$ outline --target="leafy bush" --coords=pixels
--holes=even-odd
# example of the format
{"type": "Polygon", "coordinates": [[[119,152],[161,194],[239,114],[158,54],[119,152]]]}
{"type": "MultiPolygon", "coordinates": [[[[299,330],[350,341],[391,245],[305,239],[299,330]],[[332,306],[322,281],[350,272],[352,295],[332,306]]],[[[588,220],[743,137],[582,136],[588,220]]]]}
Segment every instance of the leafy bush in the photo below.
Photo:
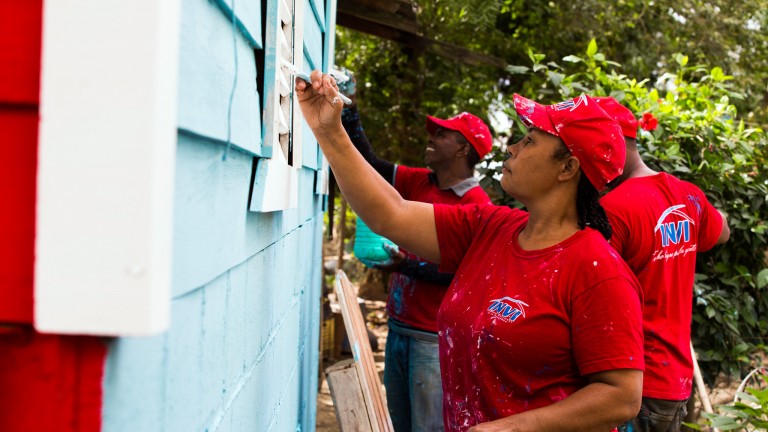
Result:
{"type": "MultiPolygon", "coordinates": [[[[752,387],[747,387],[744,392],[737,393],[737,400],[732,404],[719,407],[717,414],[703,413],[709,425],[723,431],[745,431],[768,430],[768,376],[759,373],[756,378],[763,382],[758,382],[752,387]]],[[[696,430],[702,430],[698,424],[685,424],[690,428],[696,430]]]]}
{"type": "MultiPolygon", "coordinates": [[[[543,103],[553,103],[585,93],[597,96],[612,96],[640,116],[658,119],[658,126],[652,130],[640,130],[637,143],[644,161],[653,169],[667,172],[699,186],[717,208],[727,213],[732,236],[728,243],[698,257],[692,334],[702,367],[712,377],[723,365],[734,375],[747,366],[753,353],[764,348],[768,332],[768,272],[766,268],[768,201],[767,138],[762,129],[739,118],[732,101],[744,96],[730,84],[731,78],[720,68],[688,64],[688,58],[681,54],[675,56],[676,65],[667,65],[666,69],[678,72],[664,74],[654,83],[636,80],[621,73],[621,65],[606,59],[592,39],[584,56],[570,55],[562,59],[565,67],[553,62],[544,63],[544,56],[528,51],[532,66],[516,66],[508,68],[509,73],[528,75],[525,96],[533,95],[543,103]]],[[[483,185],[500,204],[518,205],[509,197],[504,197],[497,180],[500,168],[491,162],[481,170],[483,185]]],[[[510,139],[516,140],[525,128],[515,119],[517,127],[510,139]]],[[[511,118],[517,119],[509,99],[503,108],[511,118]]],[[[491,160],[498,162],[504,157],[498,152],[491,160]]]]}

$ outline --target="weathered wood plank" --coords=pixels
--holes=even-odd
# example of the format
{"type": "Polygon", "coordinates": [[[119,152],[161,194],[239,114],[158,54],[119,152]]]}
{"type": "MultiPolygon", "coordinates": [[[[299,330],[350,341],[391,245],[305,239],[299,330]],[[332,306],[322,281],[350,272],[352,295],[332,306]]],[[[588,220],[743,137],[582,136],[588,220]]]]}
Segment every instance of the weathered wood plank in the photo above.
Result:
{"type": "Polygon", "coordinates": [[[358,376],[354,360],[348,359],[339,362],[329,367],[325,371],[331,394],[338,424],[341,432],[368,432],[372,431],[371,425],[364,398],[360,380],[358,376]]]}
{"type": "Polygon", "coordinates": [[[390,432],[394,430],[390,419],[385,400],[382,395],[380,382],[367,334],[366,328],[354,289],[343,270],[337,271],[334,287],[342,310],[345,326],[352,350],[366,406],[373,432],[390,432]]]}

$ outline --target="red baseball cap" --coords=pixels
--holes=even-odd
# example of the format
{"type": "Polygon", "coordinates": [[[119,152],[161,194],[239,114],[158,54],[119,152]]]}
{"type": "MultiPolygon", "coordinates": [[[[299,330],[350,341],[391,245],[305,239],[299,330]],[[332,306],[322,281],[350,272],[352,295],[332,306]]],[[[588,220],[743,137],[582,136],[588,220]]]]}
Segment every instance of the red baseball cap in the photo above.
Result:
{"type": "Polygon", "coordinates": [[[455,116],[446,120],[441,119],[431,116],[427,116],[426,125],[426,129],[430,134],[434,134],[439,126],[440,127],[460,132],[468,141],[477,152],[481,159],[491,150],[492,144],[492,137],[488,126],[479,118],[466,112],[463,112],[455,116]]]}
{"type": "Polygon", "coordinates": [[[552,105],[545,106],[516,94],[514,94],[514,103],[516,111],[521,121],[529,128],[536,128],[562,139],[573,156],[578,158],[583,172],[595,188],[599,191],[605,190],[607,184],[623,172],[626,152],[625,144],[620,125],[588,95],[584,95],[552,105]]]}
{"type": "Polygon", "coordinates": [[[618,122],[621,127],[624,136],[629,138],[636,139],[637,133],[638,122],[633,113],[627,108],[611,97],[597,97],[593,99],[600,105],[600,107],[607,113],[618,122]]]}

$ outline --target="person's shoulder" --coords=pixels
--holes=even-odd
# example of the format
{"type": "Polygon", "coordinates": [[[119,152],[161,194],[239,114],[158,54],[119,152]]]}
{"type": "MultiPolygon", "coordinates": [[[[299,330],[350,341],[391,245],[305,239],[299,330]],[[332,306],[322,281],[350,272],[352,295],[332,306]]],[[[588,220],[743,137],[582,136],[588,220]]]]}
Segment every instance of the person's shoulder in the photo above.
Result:
{"type": "Polygon", "coordinates": [[[704,193],[700,187],[693,183],[679,178],[673,175],[667,173],[663,173],[665,177],[668,184],[681,188],[685,189],[689,192],[697,193],[703,195],[704,193]]]}
{"type": "Polygon", "coordinates": [[[634,279],[633,273],[619,254],[602,235],[599,231],[589,228],[585,228],[581,233],[582,235],[577,242],[571,245],[570,252],[573,257],[573,261],[581,274],[586,278],[594,282],[614,277],[621,277],[634,279]]]}
{"type": "Polygon", "coordinates": [[[481,186],[477,185],[478,186],[473,187],[466,192],[462,198],[462,201],[468,203],[486,205],[492,205],[492,201],[485,191],[481,186]]]}
{"type": "Polygon", "coordinates": [[[662,189],[662,185],[666,180],[663,172],[655,175],[629,178],[608,192],[600,198],[600,203],[607,211],[614,212],[624,210],[629,211],[633,208],[638,207],[642,207],[646,204],[637,196],[657,193],[662,189]]]}
{"type": "Polygon", "coordinates": [[[406,175],[413,176],[422,175],[426,177],[432,172],[429,168],[415,167],[407,166],[398,164],[397,167],[398,172],[406,175]]]}
{"type": "Polygon", "coordinates": [[[597,257],[603,257],[612,261],[622,261],[620,256],[598,230],[587,227],[580,231],[578,235],[577,241],[572,244],[571,252],[577,255],[583,255],[590,259],[597,257]]]}
{"type": "Polygon", "coordinates": [[[443,204],[444,208],[454,208],[456,212],[461,212],[476,218],[481,222],[500,224],[498,223],[508,224],[510,223],[515,224],[528,219],[528,213],[522,210],[506,206],[500,206],[491,204],[473,203],[468,204],[452,205],[443,204]]]}
{"type": "Polygon", "coordinates": [[[528,212],[513,207],[492,205],[474,204],[477,208],[479,217],[490,225],[499,226],[515,226],[524,223],[528,220],[528,212]]]}

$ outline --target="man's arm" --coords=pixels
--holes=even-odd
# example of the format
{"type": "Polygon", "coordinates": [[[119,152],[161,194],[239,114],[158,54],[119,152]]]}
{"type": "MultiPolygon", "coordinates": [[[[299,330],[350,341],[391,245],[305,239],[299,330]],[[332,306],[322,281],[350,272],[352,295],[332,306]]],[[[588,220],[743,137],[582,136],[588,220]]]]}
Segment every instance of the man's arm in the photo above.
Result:
{"type": "Polygon", "coordinates": [[[718,210],[722,218],[722,228],[716,244],[722,244],[728,241],[730,237],[730,229],[727,222],[727,217],[726,213],[721,210],[718,210]]]}
{"type": "MultiPolygon", "coordinates": [[[[377,157],[367,136],[363,128],[360,118],[360,114],[355,102],[353,105],[343,109],[342,114],[342,124],[354,146],[368,163],[386,180],[394,185],[395,164],[377,157]]],[[[350,98],[356,102],[354,96],[350,98]]]]}
{"type": "Polygon", "coordinates": [[[395,272],[403,274],[412,278],[436,285],[443,286],[449,286],[455,274],[440,272],[437,264],[421,260],[408,258],[396,248],[390,247],[385,244],[384,247],[391,256],[390,260],[385,264],[376,265],[375,267],[382,270],[395,272]]]}

